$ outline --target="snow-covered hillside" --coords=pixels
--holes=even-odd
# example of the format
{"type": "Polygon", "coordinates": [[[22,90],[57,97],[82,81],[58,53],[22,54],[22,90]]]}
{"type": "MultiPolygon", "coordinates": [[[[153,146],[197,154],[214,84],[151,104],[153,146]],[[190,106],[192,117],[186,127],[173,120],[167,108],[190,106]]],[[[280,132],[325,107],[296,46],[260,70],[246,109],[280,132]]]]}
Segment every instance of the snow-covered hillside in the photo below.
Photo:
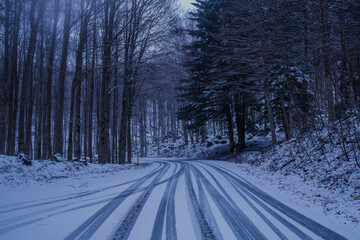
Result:
{"type": "Polygon", "coordinates": [[[183,139],[179,139],[175,142],[162,143],[158,145],[149,145],[148,156],[153,157],[167,158],[171,158],[175,157],[178,158],[201,159],[212,159],[222,157],[228,153],[228,140],[222,136],[218,135],[218,136],[209,137],[206,142],[202,143],[201,142],[192,144],[190,143],[187,145],[184,144],[183,139]]]}
{"type": "Polygon", "coordinates": [[[360,122],[360,118],[350,113],[348,116],[328,127],[324,127],[310,133],[302,135],[302,137],[283,142],[276,146],[267,148],[261,151],[243,151],[240,155],[240,159],[243,163],[238,166],[247,170],[250,175],[254,175],[263,180],[278,186],[286,191],[291,191],[298,197],[322,206],[326,214],[335,214],[357,224],[360,220],[360,122]]]}

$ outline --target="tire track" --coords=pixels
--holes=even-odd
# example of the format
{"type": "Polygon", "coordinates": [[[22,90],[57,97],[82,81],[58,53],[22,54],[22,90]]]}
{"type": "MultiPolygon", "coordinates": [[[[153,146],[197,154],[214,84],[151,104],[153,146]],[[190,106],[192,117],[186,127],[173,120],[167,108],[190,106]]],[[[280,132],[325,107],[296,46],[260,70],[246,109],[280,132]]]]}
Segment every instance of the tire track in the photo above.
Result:
{"type": "MultiPolygon", "coordinates": [[[[234,183],[242,189],[251,194],[247,194],[250,196],[253,195],[260,199],[274,208],[283,214],[324,239],[331,240],[342,240],[347,239],[339,234],[329,229],[309,218],[303,215],[272,197],[244,179],[240,176],[232,171],[210,164],[206,163],[202,163],[215,169],[221,173],[224,177],[227,176],[232,179],[233,179],[234,183]],[[230,171],[233,174],[229,174],[230,171]]],[[[267,207],[262,203],[265,207],[273,213],[276,213],[267,207]]]]}
{"type": "Polygon", "coordinates": [[[203,174],[194,166],[191,166],[191,168],[194,173],[196,178],[200,178],[203,182],[205,187],[215,203],[222,214],[225,220],[235,235],[239,239],[249,240],[256,239],[258,240],[263,239],[267,239],[252,222],[241,210],[221,185],[220,188],[226,198],[222,196],[203,174]]]}
{"type": "Polygon", "coordinates": [[[202,183],[200,178],[196,178],[197,183],[198,187],[198,191],[199,201],[201,209],[205,214],[206,219],[207,218],[210,225],[212,229],[216,239],[222,240],[223,238],[216,221],[210,206],[208,200],[205,195],[204,190],[203,183],[202,183]]]}
{"type": "Polygon", "coordinates": [[[124,197],[124,192],[130,194],[134,192],[147,180],[151,178],[157,174],[162,174],[163,170],[168,168],[168,163],[161,163],[161,168],[156,171],[145,176],[134,183],[116,197],[114,198],[107,204],[99,210],[88,219],[65,238],[65,240],[70,240],[79,238],[80,239],[85,239],[89,238],[101,225],[111,214],[127,197],[124,197]],[[85,235],[87,238],[84,238],[85,235]]]}
{"type": "MultiPolygon", "coordinates": [[[[248,199],[238,188],[234,183],[234,182],[227,179],[232,186],[233,186],[236,191],[246,202],[263,220],[278,236],[280,239],[284,240],[288,240],[288,239],[272,222],[250,201],[248,199]]],[[[218,187],[221,188],[221,186],[218,180],[216,179],[212,173],[205,168],[201,166],[211,177],[218,187]]],[[[305,239],[307,238],[303,238],[301,239],[305,239]]]]}
{"type": "MultiPolygon", "coordinates": [[[[142,177],[133,180],[118,184],[106,187],[99,189],[72,194],[53,198],[44,199],[40,199],[29,202],[22,202],[5,206],[1,206],[0,209],[10,207],[16,205],[20,205],[28,203],[41,201],[53,199],[57,200],[53,200],[41,203],[36,203],[29,205],[13,208],[2,210],[0,210],[0,214],[30,208],[48,205],[51,204],[70,200],[74,200],[80,198],[92,195],[101,192],[109,190],[118,187],[134,182],[139,181],[142,177]]],[[[158,171],[161,166],[160,164],[159,166],[149,173],[150,175],[154,172],[158,171]]]]}
{"type": "MultiPolygon", "coordinates": [[[[47,216],[40,217],[16,224],[9,226],[1,228],[0,229],[0,235],[28,225],[51,217],[81,209],[92,206],[100,204],[106,202],[108,202],[114,199],[114,197],[110,197],[105,199],[89,203],[79,206],[64,210],[46,215],[47,216]]],[[[125,191],[119,195],[115,196],[118,198],[126,198],[130,196],[139,192],[144,191],[145,187],[141,189],[136,189],[135,191],[131,192],[127,192],[125,191]]],[[[34,216],[35,215],[30,213],[24,217],[16,217],[15,221],[14,219],[9,219],[13,221],[7,222],[6,221],[8,220],[4,220],[4,224],[2,225],[7,225],[10,223],[25,219],[34,216]]],[[[72,203],[72,204],[65,205],[68,206],[73,205],[78,203],[72,203]]],[[[58,207],[54,207],[54,209],[58,209],[58,207]]],[[[105,197],[103,196],[102,196],[98,198],[105,197]]],[[[65,207],[66,206],[61,206],[61,207],[65,207]]],[[[36,215],[40,215],[38,214],[34,214],[36,215]]]]}
{"type": "Polygon", "coordinates": [[[166,214],[166,239],[177,239],[176,228],[175,211],[173,214],[169,213],[169,209],[170,201],[171,197],[175,197],[171,194],[175,194],[175,191],[179,177],[183,174],[183,167],[181,166],[179,171],[176,173],[177,168],[179,163],[175,163],[177,167],[174,169],[172,177],[169,180],[160,203],[159,208],[157,212],[151,238],[152,240],[162,239],[163,228],[164,224],[165,216],[166,214]]]}
{"type": "Polygon", "coordinates": [[[177,238],[176,224],[175,211],[175,196],[177,184],[179,179],[184,173],[184,168],[182,164],[179,166],[181,166],[180,171],[182,171],[173,183],[170,190],[169,195],[167,207],[166,218],[166,239],[171,239],[176,240],[177,238]]]}
{"type": "MultiPolygon", "coordinates": [[[[0,221],[0,226],[3,226],[0,229],[0,235],[4,234],[6,233],[39,221],[55,216],[73,211],[92,206],[106,202],[108,202],[114,199],[114,197],[111,197],[96,201],[92,202],[89,201],[94,200],[108,196],[112,196],[116,195],[117,198],[125,198],[137,193],[144,191],[146,188],[139,188],[134,191],[125,191],[120,194],[112,193],[114,194],[103,195],[98,197],[90,198],[84,200],[91,203],[86,203],[80,206],[73,207],[69,209],[61,210],[56,212],[50,213],[45,216],[41,216],[36,218],[33,217],[50,212],[59,209],[68,207],[72,205],[76,205],[80,202],[74,202],[57,206],[47,208],[29,213],[19,216],[11,218],[5,219],[2,221],[0,221]],[[30,218],[30,220],[26,221],[23,220],[30,218]],[[19,221],[21,223],[15,223],[19,221]],[[13,225],[7,226],[9,224],[13,225]]],[[[122,185],[128,184],[128,183],[140,180],[140,178],[134,180],[112,186],[111,188],[122,185]]],[[[160,185],[170,180],[171,177],[158,182],[155,186],[160,185]]],[[[86,194],[90,195],[103,191],[97,190],[92,192],[92,194],[86,194]]],[[[148,174],[151,174],[160,167],[158,167],[148,174]]],[[[175,231],[176,233],[176,229],[174,227],[175,231]]],[[[110,187],[105,188],[109,189],[110,187]]]]}
{"type": "Polygon", "coordinates": [[[185,173],[187,190],[191,201],[193,210],[197,219],[197,221],[199,225],[201,233],[201,238],[204,239],[215,239],[215,237],[211,228],[205,217],[205,216],[200,206],[194,191],[193,185],[190,174],[189,166],[188,164],[184,164],[185,168],[185,173]]]}
{"type": "Polygon", "coordinates": [[[35,201],[25,202],[25,206],[9,208],[0,207],[0,214],[24,209],[35,210],[34,212],[0,221],[0,235],[57,215],[100,204],[105,205],[98,210],[67,236],[65,240],[76,239],[90,239],[94,234],[114,212],[130,195],[139,194],[132,206],[126,210],[124,218],[119,225],[114,227],[115,232],[112,239],[128,239],[132,232],[139,227],[139,215],[143,220],[144,214],[140,215],[143,209],[152,206],[150,195],[157,193],[154,189],[160,185],[164,192],[159,197],[161,202],[153,203],[160,206],[151,217],[154,222],[152,229],[148,229],[152,240],[163,239],[164,230],[166,239],[177,239],[177,234],[175,202],[179,180],[184,174],[185,182],[181,181],[181,186],[185,186],[187,204],[191,210],[196,228],[202,239],[223,239],[219,226],[219,222],[214,215],[212,207],[223,216],[224,220],[237,239],[251,240],[266,239],[264,235],[253,221],[242,210],[231,194],[236,191],[237,199],[246,202],[246,207],[251,208],[261,222],[259,225],[265,223],[270,230],[282,240],[289,240],[280,229],[286,228],[301,239],[310,240],[312,235],[310,231],[318,236],[328,240],[336,239],[343,240],[344,237],[309,218],[282,203],[261,190],[235,172],[213,163],[206,161],[195,161],[179,160],[175,161],[155,161],[160,164],[150,172],[144,176],[133,180],[99,189],[51,198],[44,202],[35,201]],[[97,195],[94,194],[110,189],[116,190],[97,195]],[[112,193],[121,190],[116,188],[127,184],[120,193],[112,193]],[[36,207],[45,206],[46,209],[36,210],[36,207]]]}
{"type": "Polygon", "coordinates": [[[129,212],[115,233],[113,237],[113,239],[126,239],[128,238],[135,223],[141,211],[149,197],[152,192],[156,186],[156,185],[164,175],[169,168],[170,167],[169,163],[163,163],[167,165],[162,170],[154,179],[146,189],[144,193],[139,197],[135,204],[129,211],[129,212]]]}

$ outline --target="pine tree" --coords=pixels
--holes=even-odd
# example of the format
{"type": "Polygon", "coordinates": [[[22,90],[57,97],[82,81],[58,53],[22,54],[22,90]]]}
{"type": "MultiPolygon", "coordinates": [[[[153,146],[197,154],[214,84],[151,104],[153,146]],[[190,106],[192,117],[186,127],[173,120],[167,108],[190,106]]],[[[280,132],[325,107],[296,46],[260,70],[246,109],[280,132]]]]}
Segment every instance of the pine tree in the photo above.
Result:
{"type": "Polygon", "coordinates": [[[217,85],[219,83],[214,83],[211,75],[213,74],[214,60],[211,55],[211,46],[219,44],[218,43],[214,36],[218,29],[218,14],[225,1],[210,0],[206,1],[198,0],[195,5],[197,9],[196,12],[191,13],[191,20],[196,21],[196,29],[189,30],[189,34],[194,40],[187,48],[187,52],[192,60],[184,64],[189,73],[189,78],[181,81],[181,93],[178,99],[183,103],[183,107],[179,110],[179,118],[190,122],[190,128],[200,131],[203,131],[205,124],[210,118],[216,117],[218,101],[214,101],[214,84],[217,85]]]}

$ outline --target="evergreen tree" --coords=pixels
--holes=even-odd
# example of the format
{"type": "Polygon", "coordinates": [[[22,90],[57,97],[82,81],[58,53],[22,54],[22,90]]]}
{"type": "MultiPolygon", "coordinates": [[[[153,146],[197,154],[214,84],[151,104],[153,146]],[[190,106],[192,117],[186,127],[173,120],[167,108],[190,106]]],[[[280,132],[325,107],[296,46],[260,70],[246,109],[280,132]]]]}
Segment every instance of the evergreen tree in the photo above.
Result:
{"type": "Polygon", "coordinates": [[[195,40],[186,48],[191,60],[184,64],[189,73],[189,78],[182,80],[180,88],[182,92],[179,97],[179,101],[183,102],[182,107],[179,112],[179,117],[190,122],[190,126],[192,129],[201,130],[204,128],[206,121],[215,116],[216,112],[215,103],[211,99],[213,92],[213,85],[214,83],[211,76],[213,73],[214,60],[211,55],[211,46],[218,44],[214,36],[218,29],[218,12],[224,4],[224,1],[220,0],[205,0],[207,1],[198,0],[195,5],[197,9],[192,15],[191,20],[196,21],[196,29],[189,30],[189,34],[195,40]]]}

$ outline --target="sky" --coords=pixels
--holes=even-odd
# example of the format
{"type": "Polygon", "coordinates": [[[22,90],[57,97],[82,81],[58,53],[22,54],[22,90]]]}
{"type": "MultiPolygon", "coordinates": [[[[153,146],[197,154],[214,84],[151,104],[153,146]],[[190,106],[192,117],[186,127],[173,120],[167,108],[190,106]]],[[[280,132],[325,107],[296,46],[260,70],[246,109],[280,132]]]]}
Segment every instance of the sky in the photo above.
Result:
{"type": "Polygon", "coordinates": [[[185,10],[192,9],[194,6],[190,4],[196,1],[194,0],[178,0],[178,1],[185,10]]]}

